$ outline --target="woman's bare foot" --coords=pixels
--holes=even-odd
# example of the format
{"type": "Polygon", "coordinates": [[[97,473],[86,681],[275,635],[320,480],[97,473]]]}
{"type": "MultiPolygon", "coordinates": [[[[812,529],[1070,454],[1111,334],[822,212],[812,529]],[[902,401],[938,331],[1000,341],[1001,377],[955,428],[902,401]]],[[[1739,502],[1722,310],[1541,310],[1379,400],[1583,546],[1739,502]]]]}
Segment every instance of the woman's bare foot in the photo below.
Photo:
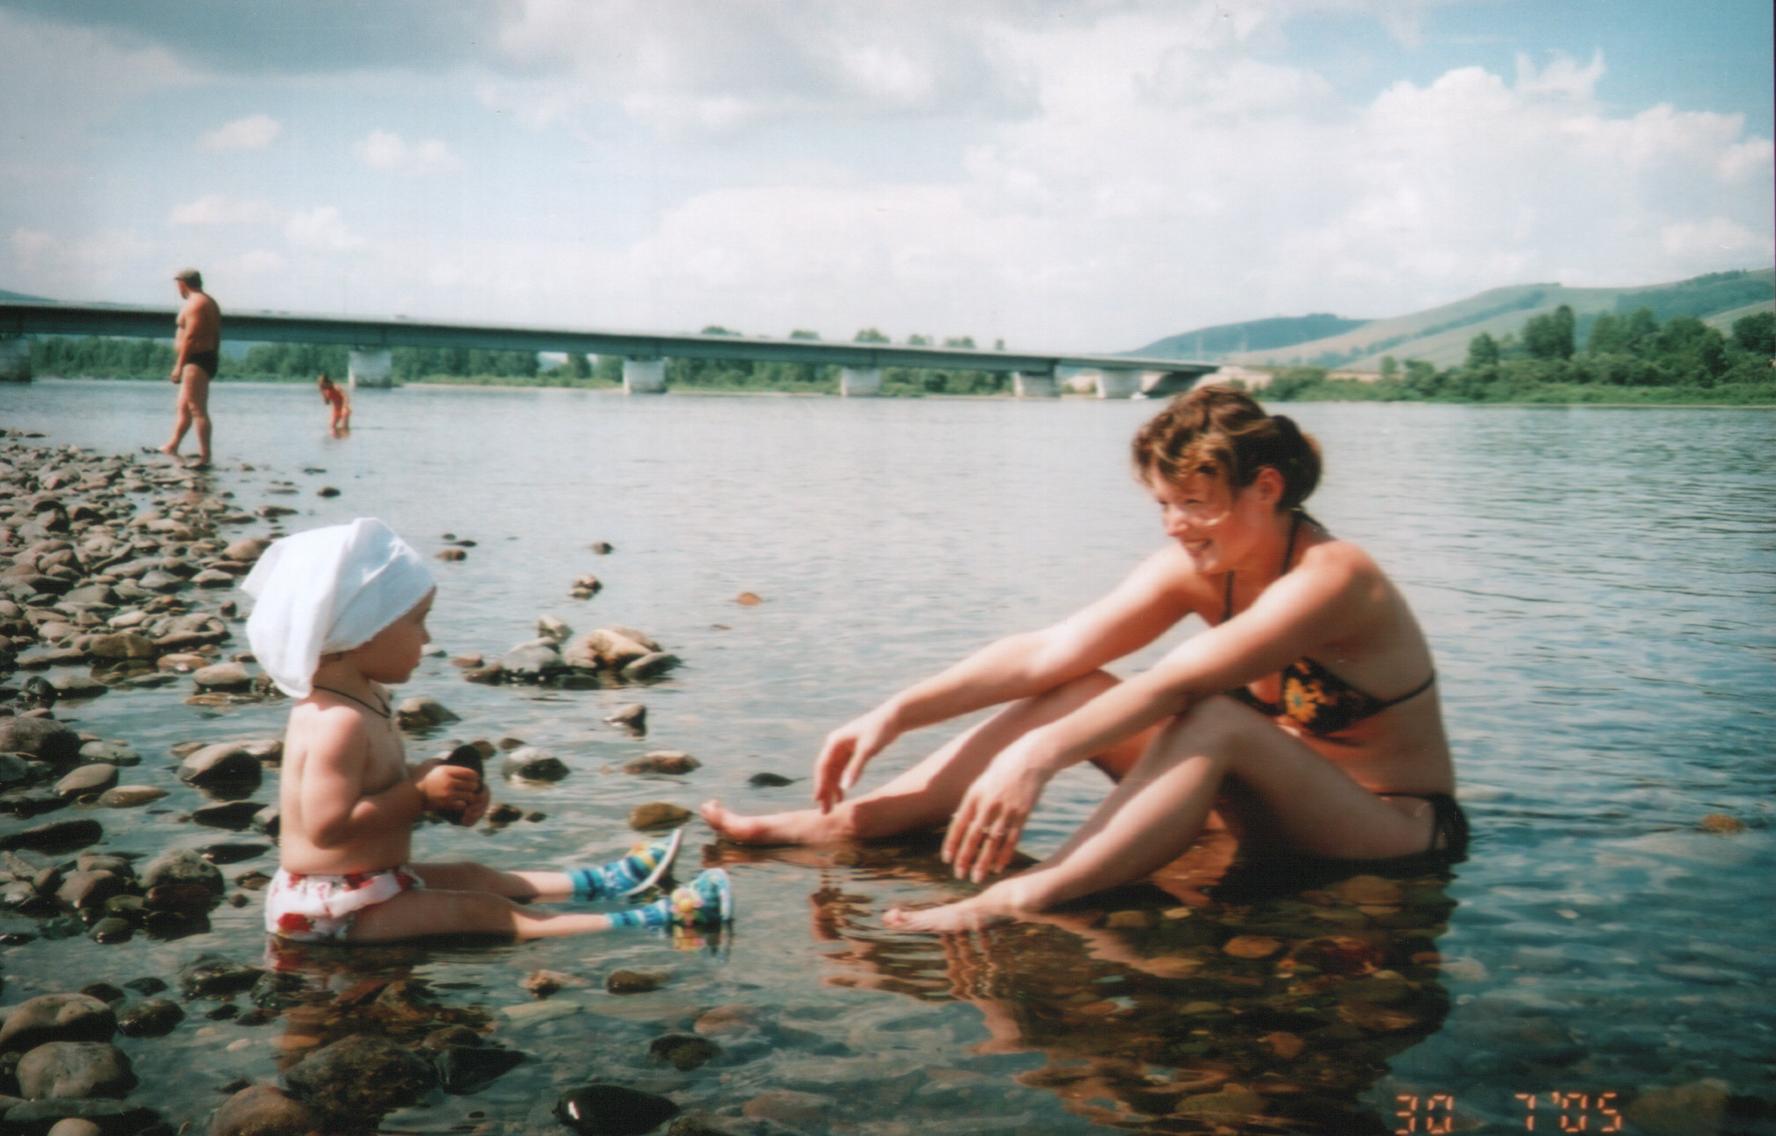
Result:
{"type": "Polygon", "coordinates": [[[815,809],[809,809],[750,816],[731,811],[714,799],[699,806],[700,814],[721,837],[744,844],[815,844],[842,841],[850,838],[849,826],[842,820],[840,809],[824,814],[815,809]]]}
{"type": "Polygon", "coordinates": [[[1009,921],[1015,917],[1016,911],[988,892],[970,898],[934,907],[914,909],[890,908],[883,916],[884,924],[894,930],[932,933],[953,932],[982,929],[1009,921]]]}
{"type": "Polygon", "coordinates": [[[169,443],[160,447],[158,451],[171,457],[178,457],[178,449],[174,444],[169,443]]]}

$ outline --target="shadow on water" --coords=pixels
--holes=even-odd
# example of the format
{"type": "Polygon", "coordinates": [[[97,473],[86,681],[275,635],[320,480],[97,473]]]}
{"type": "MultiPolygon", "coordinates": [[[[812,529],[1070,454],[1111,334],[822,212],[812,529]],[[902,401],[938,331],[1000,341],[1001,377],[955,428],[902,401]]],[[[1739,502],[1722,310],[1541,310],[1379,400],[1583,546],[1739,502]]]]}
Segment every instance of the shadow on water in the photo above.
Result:
{"type": "Polygon", "coordinates": [[[945,869],[929,849],[897,844],[825,853],[745,852],[741,856],[823,861],[821,886],[811,895],[813,935],[843,948],[827,956],[829,985],[875,989],[931,1003],[954,1001],[973,1006],[988,1034],[977,1053],[1039,1054],[1044,1063],[1017,1076],[1019,1083],[1053,1093],[1069,1111],[1096,1125],[1141,1132],[1393,1132],[1399,1120],[1378,1115],[1362,1101],[1397,1056],[1437,1032],[1450,1011],[1437,944],[1457,903],[1447,895],[1448,866],[1421,861],[1363,865],[1289,862],[1231,863],[1231,844],[1205,841],[1149,884],[1121,889],[1034,920],[934,938],[886,932],[871,912],[868,881],[894,879],[929,886],[943,882],[945,869]]]}

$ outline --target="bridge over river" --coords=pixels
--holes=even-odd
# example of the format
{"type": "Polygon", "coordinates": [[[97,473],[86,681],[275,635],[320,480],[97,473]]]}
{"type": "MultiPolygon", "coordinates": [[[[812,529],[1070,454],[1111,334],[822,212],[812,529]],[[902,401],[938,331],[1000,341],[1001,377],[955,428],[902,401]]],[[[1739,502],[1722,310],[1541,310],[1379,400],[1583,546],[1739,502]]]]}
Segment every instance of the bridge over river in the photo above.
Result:
{"type": "MultiPolygon", "coordinates": [[[[622,356],[625,390],[632,394],[664,392],[667,358],[707,359],[835,365],[840,368],[840,394],[851,397],[878,394],[884,366],[1011,373],[1018,397],[1055,396],[1062,372],[1091,373],[1101,399],[1166,394],[1187,388],[1218,364],[1121,355],[1024,353],[870,343],[480,324],[412,320],[404,317],[368,317],[225,310],[224,335],[231,342],[292,342],[350,347],[350,382],[364,386],[389,386],[391,347],[471,348],[622,356]]],[[[29,377],[29,353],[25,335],[86,335],[169,339],[177,311],[168,308],[0,299],[0,379],[29,377]]]]}

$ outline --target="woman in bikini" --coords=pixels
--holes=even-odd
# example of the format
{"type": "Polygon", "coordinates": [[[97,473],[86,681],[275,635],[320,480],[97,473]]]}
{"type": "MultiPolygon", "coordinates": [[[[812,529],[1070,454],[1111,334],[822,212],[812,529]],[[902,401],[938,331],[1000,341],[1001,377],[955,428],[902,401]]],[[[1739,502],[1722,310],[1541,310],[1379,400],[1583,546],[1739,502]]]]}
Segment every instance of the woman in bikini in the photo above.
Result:
{"type": "Polygon", "coordinates": [[[980,883],[1005,868],[1045,785],[1060,769],[1089,759],[1116,783],[1106,800],[1052,856],[963,900],[930,909],[888,911],[889,925],[912,930],[949,930],[1033,912],[1149,875],[1185,852],[1207,825],[1224,824],[1244,847],[1333,859],[1380,860],[1434,852],[1458,859],[1467,845],[1429,648],[1403,596],[1366,552],[1330,533],[1301,509],[1320,478],[1319,449],[1291,422],[1230,387],[1205,387],[1179,397],[1137,433],[1132,447],[1136,471],[1158,504],[1168,541],[1106,596],[1051,627],[1002,639],[830,733],[815,765],[815,809],[748,817],[709,801],[703,815],[724,836],[745,843],[816,843],[890,835],[949,822],[942,853],[957,877],[980,883]],[[865,764],[906,732],[1002,703],[1005,707],[872,793],[844,799],[865,764]],[[1193,613],[1209,625],[1143,673],[1121,680],[1102,668],[1145,646],[1193,613]]]}

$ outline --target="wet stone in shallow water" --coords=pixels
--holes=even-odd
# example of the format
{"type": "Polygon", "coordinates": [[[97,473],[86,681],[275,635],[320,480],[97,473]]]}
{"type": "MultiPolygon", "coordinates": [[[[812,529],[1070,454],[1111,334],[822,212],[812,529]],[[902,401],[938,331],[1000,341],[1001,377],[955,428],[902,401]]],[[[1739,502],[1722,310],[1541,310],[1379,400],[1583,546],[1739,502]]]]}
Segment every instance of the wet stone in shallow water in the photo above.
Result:
{"type": "Polygon", "coordinates": [[[675,1034],[655,1039],[649,1046],[649,1056],[654,1060],[668,1063],[680,1071],[689,1071],[706,1063],[720,1054],[720,1048],[713,1042],[695,1035],[675,1034]]]}
{"type": "Polygon", "coordinates": [[[676,827],[690,821],[692,814],[688,809],[666,802],[652,802],[635,806],[631,811],[629,821],[631,828],[642,831],[676,827]]]}
{"type": "Polygon", "coordinates": [[[583,1136],[642,1136],[679,1114],[679,1107],[667,1098],[612,1084],[592,1084],[569,1091],[558,1100],[555,1116],[572,1131],[583,1136]]]}

